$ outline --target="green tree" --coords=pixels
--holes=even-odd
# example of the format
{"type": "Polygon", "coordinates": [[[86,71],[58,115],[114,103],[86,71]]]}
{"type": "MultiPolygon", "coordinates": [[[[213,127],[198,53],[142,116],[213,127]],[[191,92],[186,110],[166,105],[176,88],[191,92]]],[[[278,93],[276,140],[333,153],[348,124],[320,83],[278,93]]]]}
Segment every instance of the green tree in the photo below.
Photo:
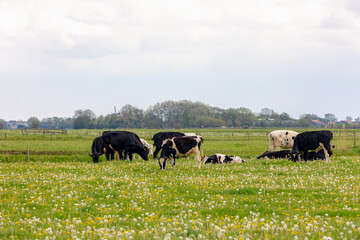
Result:
{"type": "Polygon", "coordinates": [[[6,121],[4,119],[0,119],[0,129],[5,129],[6,127],[6,121]]]}
{"type": "Polygon", "coordinates": [[[27,122],[28,122],[28,123],[32,129],[38,129],[39,127],[40,122],[38,118],[36,117],[32,117],[30,118],[29,118],[27,122]]]}
{"type": "Polygon", "coordinates": [[[95,127],[95,124],[96,116],[92,110],[87,109],[85,110],[79,110],[75,111],[73,125],[75,130],[76,129],[91,129],[95,127]]]}

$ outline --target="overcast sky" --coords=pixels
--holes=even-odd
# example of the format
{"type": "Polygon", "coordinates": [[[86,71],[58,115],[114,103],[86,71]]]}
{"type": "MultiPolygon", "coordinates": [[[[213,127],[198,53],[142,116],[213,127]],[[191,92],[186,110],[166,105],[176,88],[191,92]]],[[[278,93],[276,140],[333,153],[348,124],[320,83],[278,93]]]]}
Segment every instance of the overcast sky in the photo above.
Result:
{"type": "Polygon", "coordinates": [[[151,105],[168,100],[182,100],[199,101],[209,105],[224,108],[245,107],[257,112],[266,107],[280,113],[285,112],[296,118],[305,113],[314,113],[321,117],[326,113],[333,113],[340,119],[350,116],[354,118],[360,117],[360,0],[229,0],[221,1],[207,0],[157,1],[81,0],[0,0],[0,119],[11,120],[26,120],[31,117],[72,117],[77,109],[92,109],[98,117],[112,112],[115,105],[118,109],[127,104],[146,109],[151,105]]]}

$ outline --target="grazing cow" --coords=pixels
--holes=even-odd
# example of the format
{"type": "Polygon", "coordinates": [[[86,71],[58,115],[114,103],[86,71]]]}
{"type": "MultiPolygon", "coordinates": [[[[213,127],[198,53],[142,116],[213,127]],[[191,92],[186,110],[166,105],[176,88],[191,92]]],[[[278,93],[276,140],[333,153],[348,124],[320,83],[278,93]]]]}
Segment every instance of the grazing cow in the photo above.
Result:
{"type": "Polygon", "coordinates": [[[270,132],[268,136],[269,138],[269,151],[271,152],[275,150],[279,152],[280,148],[285,149],[292,149],[295,137],[296,137],[298,133],[294,131],[286,130],[276,130],[271,132],[270,132]]]}
{"type": "Polygon", "coordinates": [[[261,155],[258,157],[256,158],[259,159],[265,158],[270,159],[275,159],[286,158],[290,158],[291,156],[291,150],[282,150],[280,151],[276,151],[272,152],[266,151],[261,155]]]}
{"type": "Polygon", "coordinates": [[[316,131],[304,132],[297,135],[294,141],[294,144],[292,149],[293,159],[295,161],[300,160],[300,155],[302,159],[308,159],[308,151],[310,150],[314,150],[317,152],[321,149],[325,150],[324,151],[325,157],[326,162],[330,162],[330,155],[332,154],[333,150],[333,149],[331,145],[331,141],[333,137],[333,133],[331,131],[325,130],[321,130],[323,131],[316,131]]]}
{"type": "Polygon", "coordinates": [[[187,157],[194,154],[196,160],[197,160],[199,170],[201,166],[201,159],[202,153],[200,153],[200,149],[203,139],[199,136],[184,136],[182,137],[175,137],[171,139],[165,140],[161,147],[161,151],[160,156],[158,159],[161,170],[165,170],[167,160],[171,158],[173,167],[175,167],[175,158],[183,157],[187,157]]]}
{"type": "MultiPolygon", "coordinates": [[[[135,133],[124,131],[105,131],[101,136],[103,148],[107,146],[113,150],[120,153],[124,150],[125,156],[130,153],[130,159],[132,159],[132,153],[136,153],[140,155],[144,160],[148,160],[148,154],[149,150],[143,145],[139,137],[135,133]]],[[[93,158],[94,163],[97,163],[100,155],[96,152],[93,151],[92,154],[88,154],[93,158]]]]}
{"type": "Polygon", "coordinates": [[[221,154],[216,154],[209,156],[205,156],[203,161],[205,165],[206,164],[220,164],[237,163],[246,163],[246,161],[238,156],[227,155],[221,154]]]}
{"type": "Polygon", "coordinates": [[[109,146],[104,144],[103,141],[102,137],[98,137],[94,139],[91,148],[92,154],[88,153],[91,157],[95,158],[96,161],[98,161],[99,157],[103,154],[105,153],[106,159],[109,160],[110,156],[112,161],[114,158],[114,152],[109,146]]]}
{"type": "MultiPolygon", "coordinates": [[[[150,144],[145,140],[141,138],[140,139],[140,140],[144,146],[144,147],[148,148],[149,152],[149,155],[153,155],[153,145],[150,144]]],[[[135,159],[134,153],[133,155],[133,159],[135,159]]],[[[140,155],[139,158],[140,159],[141,159],[140,155]]]]}
{"type": "Polygon", "coordinates": [[[164,140],[170,139],[174,137],[178,137],[185,136],[185,134],[180,132],[159,132],[154,135],[152,139],[154,142],[153,146],[156,147],[154,154],[153,152],[153,157],[156,158],[160,150],[164,140]]]}

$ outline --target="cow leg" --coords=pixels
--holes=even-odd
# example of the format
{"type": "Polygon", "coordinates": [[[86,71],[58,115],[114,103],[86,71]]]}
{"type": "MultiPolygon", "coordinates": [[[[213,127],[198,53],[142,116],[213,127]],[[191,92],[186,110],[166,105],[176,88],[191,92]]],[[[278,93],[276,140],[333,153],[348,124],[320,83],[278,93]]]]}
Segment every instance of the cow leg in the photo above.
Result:
{"type": "Polygon", "coordinates": [[[177,158],[173,157],[172,160],[172,165],[174,169],[175,167],[175,159],[177,158]]]}
{"type": "Polygon", "coordinates": [[[302,160],[307,161],[308,157],[308,151],[304,151],[302,158],[302,160]]]}
{"type": "Polygon", "coordinates": [[[168,159],[163,158],[159,158],[159,162],[160,168],[161,170],[165,170],[166,164],[166,160],[168,159]]]}
{"type": "Polygon", "coordinates": [[[153,154],[153,158],[156,158],[157,155],[161,149],[161,148],[156,147],[155,152],[153,154]]]}
{"type": "Polygon", "coordinates": [[[278,151],[280,151],[280,146],[278,145],[277,144],[275,150],[278,151]]]}
{"type": "Polygon", "coordinates": [[[115,152],[116,158],[116,160],[119,161],[120,159],[120,155],[118,151],[115,152]]]}
{"type": "Polygon", "coordinates": [[[119,158],[120,160],[124,160],[123,152],[121,149],[119,152],[118,150],[119,158]]]}
{"type": "Polygon", "coordinates": [[[330,145],[329,145],[325,147],[323,143],[320,143],[320,145],[324,152],[325,156],[325,161],[326,163],[330,163],[330,157],[328,152],[328,148],[330,152],[331,150],[330,145]]]}
{"type": "Polygon", "coordinates": [[[131,162],[133,159],[133,153],[131,152],[127,152],[128,156],[131,162]]]}
{"type": "Polygon", "coordinates": [[[201,159],[200,152],[197,152],[193,155],[195,155],[195,159],[197,160],[198,166],[199,171],[201,167],[201,159]]]}
{"type": "Polygon", "coordinates": [[[275,147],[275,145],[273,141],[270,145],[269,143],[269,152],[270,152],[274,151],[275,147]]]}

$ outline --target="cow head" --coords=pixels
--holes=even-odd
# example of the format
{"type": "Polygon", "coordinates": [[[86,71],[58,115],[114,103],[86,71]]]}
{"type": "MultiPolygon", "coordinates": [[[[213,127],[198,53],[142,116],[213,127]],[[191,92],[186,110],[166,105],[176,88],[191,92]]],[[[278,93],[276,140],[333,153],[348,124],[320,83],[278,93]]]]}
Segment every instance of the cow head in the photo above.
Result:
{"type": "Polygon", "coordinates": [[[149,149],[145,146],[141,149],[139,149],[137,153],[138,153],[141,158],[147,161],[148,161],[148,159],[149,149]]]}
{"type": "Polygon", "coordinates": [[[99,161],[99,157],[103,154],[99,153],[94,153],[92,154],[88,153],[90,157],[92,157],[94,163],[98,163],[99,161]]]}
{"type": "Polygon", "coordinates": [[[237,163],[246,163],[248,162],[238,156],[234,156],[233,159],[234,162],[237,163]]]}

